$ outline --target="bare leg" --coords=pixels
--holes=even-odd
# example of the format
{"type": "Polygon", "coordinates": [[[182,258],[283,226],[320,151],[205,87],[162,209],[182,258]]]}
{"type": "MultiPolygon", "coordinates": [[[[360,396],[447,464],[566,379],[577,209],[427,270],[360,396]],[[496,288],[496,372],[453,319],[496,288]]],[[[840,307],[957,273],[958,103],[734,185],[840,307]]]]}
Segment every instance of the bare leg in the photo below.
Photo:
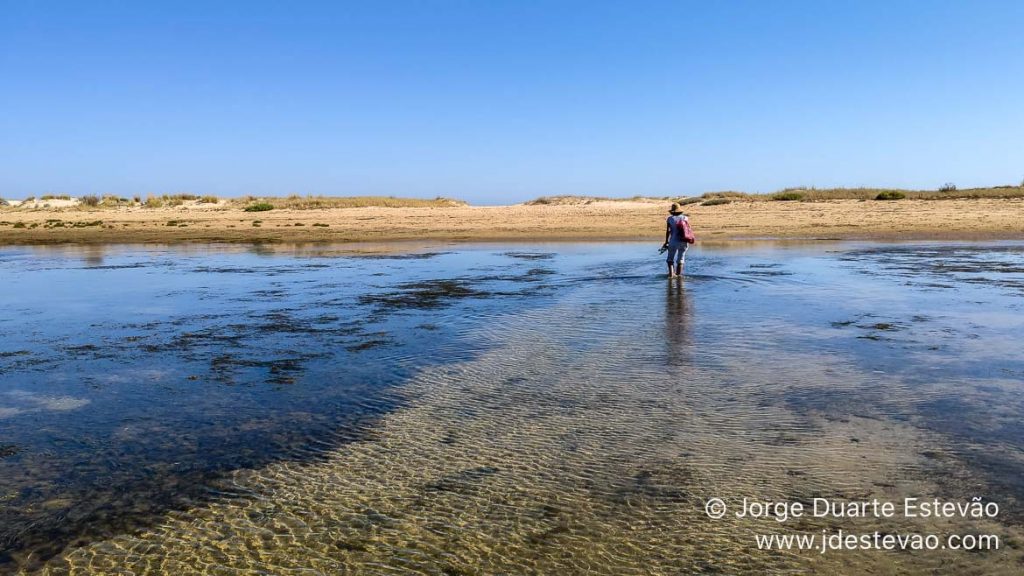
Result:
{"type": "Polygon", "coordinates": [[[668,277],[671,278],[675,276],[672,262],[668,262],[667,267],[668,265],[668,277]]]}
{"type": "Polygon", "coordinates": [[[676,264],[675,269],[675,275],[678,276],[682,276],[683,272],[683,268],[684,264],[680,262],[676,264]]]}

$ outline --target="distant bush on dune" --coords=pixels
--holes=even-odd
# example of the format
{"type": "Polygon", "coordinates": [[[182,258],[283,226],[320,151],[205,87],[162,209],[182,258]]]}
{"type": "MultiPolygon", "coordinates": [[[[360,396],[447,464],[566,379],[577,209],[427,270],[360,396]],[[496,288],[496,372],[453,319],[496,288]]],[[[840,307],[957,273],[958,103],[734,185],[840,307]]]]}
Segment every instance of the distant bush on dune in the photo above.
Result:
{"type": "Polygon", "coordinates": [[[128,206],[132,204],[132,200],[114,195],[106,195],[99,201],[99,206],[107,208],[112,208],[122,206],[128,206]]]}
{"type": "Polygon", "coordinates": [[[703,193],[701,197],[705,199],[721,198],[738,199],[745,199],[751,197],[750,194],[743,192],[728,190],[723,191],[716,191],[703,193]]]}
{"type": "Polygon", "coordinates": [[[898,191],[885,191],[881,192],[875,196],[875,200],[881,200],[879,201],[890,200],[900,200],[906,198],[906,194],[902,192],[898,191]]]}
{"type": "Polygon", "coordinates": [[[243,211],[250,212],[259,212],[272,210],[276,207],[274,205],[266,202],[258,202],[245,207],[243,211]]]}
{"type": "MultiPolygon", "coordinates": [[[[544,196],[525,202],[524,205],[581,205],[590,204],[596,202],[605,202],[616,201],[611,198],[572,195],[559,195],[557,196],[544,196]]],[[[620,199],[620,201],[625,201],[625,199],[620,199]]]]}
{"type": "Polygon", "coordinates": [[[172,195],[163,195],[162,198],[165,206],[171,207],[180,206],[189,201],[194,201],[198,199],[198,196],[191,194],[174,194],[172,195]]]}
{"type": "Polygon", "coordinates": [[[575,205],[585,205],[605,202],[609,203],[634,202],[671,202],[676,201],[675,197],[665,196],[650,196],[636,195],[629,197],[608,197],[573,195],[558,195],[554,196],[544,196],[524,202],[523,205],[564,205],[568,206],[575,205]]]}
{"type": "Polygon", "coordinates": [[[804,194],[799,192],[779,192],[772,195],[771,199],[775,201],[799,201],[804,199],[804,194]]]}
{"type": "Polygon", "coordinates": [[[670,197],[662,198],[648,197],[612,198],[571,195],[544,196],[524,203],[526,205],[585,205],[601,202],[616,202],[633,201],[644,202],[675,201],[681,204],[722,205],[726,202],[712,202],[718,200],[729,200],[735,202],[785,201],[820,202],[843,200],[905,199],[916,200],[974,199],[987,198],[1024,198],[1024,185],[1018,186],[1009,185],[967,189],[958,189],[951,184],[937,190],[904,190],[884,188],[830,188],[820,189],[813,186],[801,187],[790,187],[771,193],[748,193],[730,190],[707,192],[698,196],[679,199],[670,197]]]}
{"type": "Polygon", "coordinates": [[[788,189],[769,195],[749,196],[753,200],[775,200],[779,197],[791,193],[797,193],[802,195],[801,200],[807,202],[816,202],[838,200],[870,200],[879,199],[879,195],[894,196],[890,199],[929,200],[995,198],[1017,198],[1024,197],[1024,186],[1000,186],[970,189],[958,189],[954,186],[938,190],[907,190],[883,188],[840,188],[824,189],[810,188],[802,189],[796,188],[788,189]]]}
{"type": "Polygon", "coordinates": [[[310,196],[291,195],[287,197],[267,197],[259,198],[248,196],[229,200],[232,206],[245,206],[250,205],[254,202],[264,202],[271,203],[277,209],[309,210],[314,209],[347,208],[379,207],[398,208],[431,207],[451,207],[468,205],[463,201],[442,197],[429,199],[371,196],[341,197],[310,196]]]}
{"type": "Polygon", "coordinates": [[[712,206],[729,204],[733,201],[728,198],[712,198],[701,203],[701,206],[712,206]]]}

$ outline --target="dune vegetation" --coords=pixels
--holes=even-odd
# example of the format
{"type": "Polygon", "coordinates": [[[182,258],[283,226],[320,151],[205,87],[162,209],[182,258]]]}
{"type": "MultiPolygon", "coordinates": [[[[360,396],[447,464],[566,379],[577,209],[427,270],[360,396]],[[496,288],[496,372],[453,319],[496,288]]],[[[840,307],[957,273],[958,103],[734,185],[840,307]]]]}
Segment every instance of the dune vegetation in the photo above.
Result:
{"type": "MultiPolygon", "coordinates": [[[[226,210],[237,209],[248,211],[341,209],[350,208],[420,208],[469,206],[465,201],[443,197],[429,199],[388,196],[346,196],[294,195],[275,197],[248,196],[225,198],[215,196],[183,193],[126,197],[114,195],[87,195],[75,197],[66,194],[33,196],[20,200],[0,201],[0,206],[7,210],[71,209],[87,211],[120,208],[153,209],[183,207],[226,210]]],[[[1024,181],[1023,184],[961,189],[952,184],[946,184],[936,190],[917,190],[886,188],[836,188],[790,187],[771,193],[750,193],[730,190],[706,192],[697,196],[651,196],[611,197],[576,195],[543,196],[521,203],[528,206],[575,206],[611,202],[678,202],[685,205],[698,204],[706,206],[724,205],[733,202],[785,201],[790,202],[822,202],[838,200],[931,200],[1008,199],[1024,198],[1024,181]]]]}
{"type": "Polygon", "coordinates": [[[30,196],[20,201],[0,202],[0,206],[10,209],[23,210],[71,209],[88,211],[115,208],[131,208],[154,209],[185,207],[212,209],[242,209],[248,211],[259,211],[277,209],[306,210],[346,208],[379,207],[397,208],[410,207],[451,207],[467,205],[463,201],[440,197],[431,199],[405,198],[390,196],[357,196],[341,197],[292,195],[284,197],[261,197],[249,196],[222,198],[212,195],[181,194],[137,195],[130,198],[113,195],[85,195],[78,197],[67,195],[54,195],[30,196]]]}
{"type": "Polygon", "coordinates": [[[836,200],[957,200],[986,198],[993,199],[1024,198],[1024,181],[1019,185],[1009,185],[989,187],[960,189],[948,183],[936,190],[916,190],[885,188],[837,188],[789,187],[773,193],[749,193],[731,190],[707,192],[698,196],[682,197],[661,197],[639,196],[615,198],[592,196],[544,196],[524,203],[528,205],[578,205],[598,202],[655,201],[677,201],[683,204],[720,205],[735,201],[787,201],[816,202],[836,200]]]}
{"type": "Polygon", "coordinates": [[[310,210],[315,209],[381,207],[401,208],[408,207],[449,207],[467,205],[464,201],[440,197],[429,199],[405,198],[390,196],[356,196],[342,197],[290,195],[286,197],[256,197],[248,196],[227,200],[230,206],[247,208],[254,205],[269,205],[276,209],[310,210]]]}

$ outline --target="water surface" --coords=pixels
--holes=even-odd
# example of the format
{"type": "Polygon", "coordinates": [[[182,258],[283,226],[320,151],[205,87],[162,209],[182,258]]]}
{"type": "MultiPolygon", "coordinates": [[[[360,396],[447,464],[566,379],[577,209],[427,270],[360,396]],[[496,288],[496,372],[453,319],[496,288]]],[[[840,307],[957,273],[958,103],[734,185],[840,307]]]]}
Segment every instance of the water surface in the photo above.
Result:
{"type": "Polygon", "coordinates": [[[394,247],[383,253],[355,254],[336,247],[0,248],[5,310],[0,327],[0,568],[50,572],[267,570],[272,573],[628,573],[893,571],[1016,572],[1024,485],[1024,360],[1018,348],[1024,329],[1024,246],[1013,243],[943,244],[748,244],[704,246],[692,252],[685,281],[666,281],[656,253],[646,244],[562,244],[394,247]],[[907,495],[996,501],[1002,513],[984,525],[892,521],[839,526],[822,521],[781,527],[788,532],[826,529],[997,533],[1005,537],[1002,550],[985,552],[759,553],[752,535],[779,528],[776,521],[709,520],[702,512],[707,498],[901,498],[907,495]]]}

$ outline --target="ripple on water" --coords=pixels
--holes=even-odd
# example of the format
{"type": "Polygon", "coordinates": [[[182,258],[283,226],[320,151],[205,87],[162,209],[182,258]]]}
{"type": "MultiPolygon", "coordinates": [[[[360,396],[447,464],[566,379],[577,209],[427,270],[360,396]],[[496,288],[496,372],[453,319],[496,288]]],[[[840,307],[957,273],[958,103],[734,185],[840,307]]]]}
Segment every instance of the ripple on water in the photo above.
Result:
{"type": "MultiPolygon", "coordinates": [[[[702,514],[704,500],[714,495],[732,502],[750,496],[808,501],[815,497],[894,500],[905,494],[955,493],[972,478],[955,458],[936,457],[946,444],[943,437],[870,408],[883,406],[892,414],[912,414],[918,398],[897,377],[864,372],[847,359],[773,346],[767,335],[785,331],[785,325],[761,326],[753,336],[738,326],[697,323],[689,289],[665,292],[667,307],[634,307],[628,316],[607,303],[609,283],[593,282],[542,310],[497,316],[467,334],[485,350],[475,358],[426,369],[400,390],[404,407],[385,416],[369,438],[327,451],[323,461],[306,464],[283,462],[235,474],[228,486],[232,496],[169,517],[159,526],[139,535],[124,535],[67,552],[48,567],[47,572],[137,570],[177,573],[194,569],[289,573],[489,573],[586,574],[856,572],[891,570],[895,558],[879,554],[789,555],[757,552],[753,534],[779,530],[776,522],[711,521],[702,514]],[[671,368],[635,359],[651,356],[651,342],[667,346],[661,358],[707,353],[696,344],[713,329],[731,349],[717,352],[715,361],[677,364],[671,368]]],[[[913,557],[905,566],[912,571],[994,566],[1002,557],[937,554],[913,557]]],[[[950,527],[898,521],[851,521],[840,526],[845,530],[920,531],[950,527]]],[[[838,527],[834,523],[808,520],[797,525],[803,533],[838,527]]],[[[1005,533],[1007,526],[970,526],[1005,533]]]]}
{"type": "MultiPolygon", "coordinates": [[[[757,552],[755,533],[845,531],[997,533],[1019,543],[1019,524],[806,519],[786,525],[704,517],[703,504],[712,495],[733,503],[749,497],[808,501],[813,498],[898,500],[906,494],[966,499],[979,493],[1011,500],[1014,488],[994,481],[995,459],[979,470],[969,446],[983,445],[1008,465],[1021,443],[1011,421],[1022,409],[1009,400],[1020,388],[1009,379],[956,377],[947,365],[923,379],[920,368],[952,356],[928,349],[942,335],[962,344],[966,336],[941,330],[963,308],[940,293],[905,308],[884,276],[844,275],[832,257],[759,254],[754,262],[725,253],[693,260],[687,281],[664,281],[655,263],[631,253],[611,259],[603,251],[576,268],[564,268],[570,256],[525,250],[504,254],[521,268],[478,276],[443,275],[433,268],[458,253],[432,258],[406,284],[371,286],[369,301],[338,294],[354,285],[338,276],[319,277],[310,302],[272,286],[263,297],[287,299],[251,316],[251,326],[281,326],[286,346],[356,346],[347,334],[320,333],[294,340],[287,329],[305,307],[331,309],[324,326],[342,329],[353,313],[374,322],[393,309],[391,334],[425,339],[426,348],[384,343],[340,357],[328,356],[320,374],[341,373],[359,364],[421,365],[372,422],[293,447],[293,457],[235,471],[205,489],[205,496],[139,531],[123,530],[69,548],[43,565],[42,573],[500,574],[879,573],[1013,573],[1020,564],[1018,548],[979,554],[816,553],[803,555],[757,552]],[[1004,399],[992,416],[1001,427],[987,429],[979,410],[992,398],[1004,399]],[[527,277],[541,277],[545,291],[522,292],[527,277]],[[417,292],[437,295],[437,306],[416,306],[417,292]],[[936,424],[959,410],[971,425],[936,424]],[[878,332],[888,337],[862,340],[858,335],[878,332]],[[543,296],[519,307],[524,294],[543,296]],[[539,266],[556,274],[529,273],[539,266]]],[[[979,342],[995,351],[1017,323],[977,332],[979,342]]],[[[180,343],[192,354],[219,347],[200,329],[180,343]]],[[[373,342],[374,328],[360,325],[358,336],[373,342]]],[[[262,364],[233,369],[271,370],[262,364]]]]}

